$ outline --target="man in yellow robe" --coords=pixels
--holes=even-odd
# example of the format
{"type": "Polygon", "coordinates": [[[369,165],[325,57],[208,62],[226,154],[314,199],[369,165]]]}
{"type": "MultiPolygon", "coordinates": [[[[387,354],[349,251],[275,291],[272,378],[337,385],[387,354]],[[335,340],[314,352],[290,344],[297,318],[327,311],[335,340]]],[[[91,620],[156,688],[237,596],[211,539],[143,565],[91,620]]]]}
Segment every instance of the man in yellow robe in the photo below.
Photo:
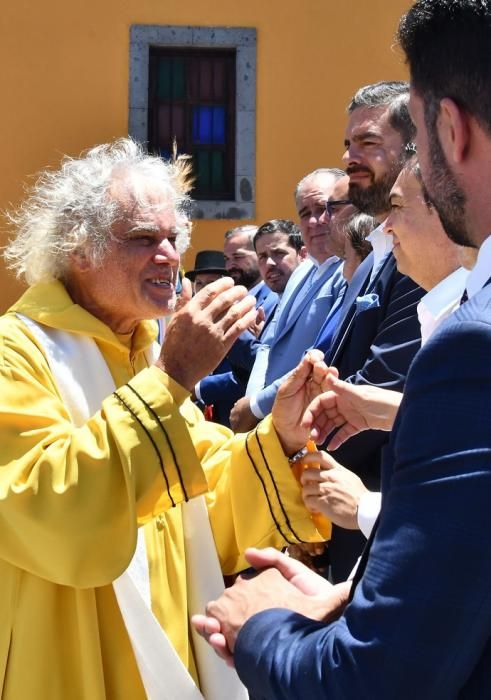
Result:
{"type": "Polygon", "coordinates": [[[57,700],[147,697],[112,584],[127,568],[134,554],[139,524],[144,526],[153,612],[186,667],[199,685],[188,619],[188,586],[181,503],[204,493],[222,573],[230,574],[248,567],[242,553],[247,546],[281,546],[287,542],[312,541],[319,538],[286,459],[303,445],[307,435],[298,424],[308,397],[308,379],[316,378],[305,360],[275,412],[248,435],[234,435],[224,427],[205,422],[189,399],[191,388],[217,364],[254,316],[253,299],[227,279],[219,280],[195,296],[171,321],[161,353],[152,366],[148,352],[157,335],[156,319],[168,314],[174,301],[179,256],[186,244],[187,224],[182,209],[186,197],[180,168],[146,155],[130,140],[121,140],[112,145],[94,148],[79,160],[65,159],[61,171],[44,174],[15,220],[18,230],[5,255],[11,266],[28,281],[29,289],[0,321],[0,409],[2,432],[0,482],[0,687],[3,700],[38,698],[57,700]],[[34,325],[94,342],[108,368],[116,389],[80,427],[73,422],[38,335],[34,325]]]}

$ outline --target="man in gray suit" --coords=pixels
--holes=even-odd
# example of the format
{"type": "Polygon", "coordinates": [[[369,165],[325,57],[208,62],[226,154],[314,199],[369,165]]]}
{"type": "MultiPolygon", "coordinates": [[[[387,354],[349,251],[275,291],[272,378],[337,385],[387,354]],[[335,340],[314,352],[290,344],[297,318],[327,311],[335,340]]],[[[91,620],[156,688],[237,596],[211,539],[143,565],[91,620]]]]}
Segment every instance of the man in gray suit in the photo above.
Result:
{"type": "Polygon", "coordinates": [[[304,177],[297,186],[295,196],[302,238],[308,253],[309,260],[297,269],[288,282],[280,304],[274,336],[266,353],[258,353],[249,384],[248,395],[237,402],[231,413],[231,427],[238,432],[249,430],[262,418],[270,412],[278,389],[287,374],[297,365],[305,350],[311,346],[318,332],[335,303],[340,303],[345,287],[345,281],[341,272],[342,260],[334,253],[337,249],[336,232],[326,211],[326,202],[331,201],[331,210],[337,210],[348,205],[348,178],[343,171],[336,169],[318,169],[304,177]],[[262,387],[258,392],[255,387],[262,387]]]}

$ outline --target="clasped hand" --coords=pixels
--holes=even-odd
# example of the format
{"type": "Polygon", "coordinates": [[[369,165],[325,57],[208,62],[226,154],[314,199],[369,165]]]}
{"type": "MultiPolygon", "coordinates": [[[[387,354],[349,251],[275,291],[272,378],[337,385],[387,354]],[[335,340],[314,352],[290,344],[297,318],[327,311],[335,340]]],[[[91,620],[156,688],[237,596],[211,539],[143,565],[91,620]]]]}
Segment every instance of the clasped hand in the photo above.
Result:
{"type": "Polygon", "coordinates": [[[247,620],[255,614],[271,608],[285,608],[317,620],[331,621],[339,616],[347,603],[351,583],[347,582],[334,586],[299,562],[272,548],[262,550],[250,549],[246,551],[246,559],[259,572],[254,576],[239,577],[234,585],[226,590],[218,600],[210,602],[207,606],[205,615],[193,615],[192,623],[196,629],[208,642],[219,656],[225,660],[229,666],[233,666],[233,654],[238,634],[247,620]]]}

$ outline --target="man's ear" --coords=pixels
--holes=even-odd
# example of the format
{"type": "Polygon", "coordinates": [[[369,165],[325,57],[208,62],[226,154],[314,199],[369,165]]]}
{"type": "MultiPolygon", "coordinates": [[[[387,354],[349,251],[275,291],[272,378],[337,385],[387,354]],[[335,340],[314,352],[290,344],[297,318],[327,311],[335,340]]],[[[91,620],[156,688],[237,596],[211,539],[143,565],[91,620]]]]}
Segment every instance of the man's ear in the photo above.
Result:
{"type": "Polygon", "coordinates": [[[469,117],[466,111],[459,106],[455,101],[449,98],[443,98],[440,102],[440,113],[437,120],[437,129],[441,145],[447,159],[451,163],[461,163],[465,158],[467,154],[470,140],[469,117]]]}
{"type": "Polygon", "coordinates": [[[83,272],[87,270],[91,267],[89,258],[84,250],[80,249],[72,252],[70,256],[70,264],[80,272],[83,272]]]}

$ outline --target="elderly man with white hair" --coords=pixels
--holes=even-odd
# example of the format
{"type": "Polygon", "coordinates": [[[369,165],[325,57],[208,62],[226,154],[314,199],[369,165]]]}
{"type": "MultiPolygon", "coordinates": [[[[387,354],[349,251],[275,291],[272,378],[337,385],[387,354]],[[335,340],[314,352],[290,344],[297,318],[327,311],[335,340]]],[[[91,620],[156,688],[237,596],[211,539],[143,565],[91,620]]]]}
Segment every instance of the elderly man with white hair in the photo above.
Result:
{"type": "Polygon", "coordinates": [[[218,280],[197,294],[170,322],[162,349],[156,344],[157,322],[173,308],[179,256],[188,242],[185,168],[145,154],[134,142],[124,139],[90,150],[80,159],[65,158],[59,171],[44,172],[23,206],[11,218],[17,230],[5,253],[8,263],[30,286],[20,299],[0,320],[0,418],[2,429],[2,460],[0,472],[0,685],[3,699],[130,698],[240,698],[244,692],[232,670],[218,671],[198,640],[189,635],[189,615],[222,585],[221,572],[231,574],[247,567],[243,554],[246,546],[316,540],[320,536],[304,506],[287,458],[304,445],[307,435],[299,419],[327,368],[314,355],[305,360],[280,396],[273,413],[251,434],[234,436],[226,428],[205,422],[188,397],[195,383],[213,369],[255,315],[254,300],[228,277],[218,280]]]}

